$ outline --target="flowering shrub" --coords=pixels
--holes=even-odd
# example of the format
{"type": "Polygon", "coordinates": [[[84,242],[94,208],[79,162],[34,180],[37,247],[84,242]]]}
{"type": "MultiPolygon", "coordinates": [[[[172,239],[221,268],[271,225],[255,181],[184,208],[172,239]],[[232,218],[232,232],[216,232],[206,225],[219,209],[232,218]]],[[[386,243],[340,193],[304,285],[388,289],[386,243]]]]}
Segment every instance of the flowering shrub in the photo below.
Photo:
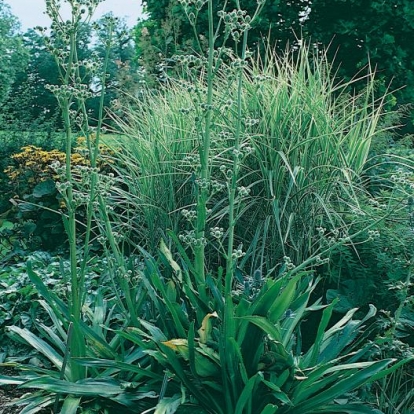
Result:
{"type": "MultiPolygon", "coordinates": [[[[7,186],[6,195],[15,207],[9,212],[15,215],[8,218],[16,222],[15,230],[20,232],[20,236],[30,242],[28,248],[54,248],[63,243],[63,238],[59,243],[56,238],[63,237],[63,226],[60,214],[66,210],[65,203],[57,185],[65,172],[66,153],[56,149],[46,150],[34,145],[23,146],[21,151],[11,156],[12,164],[3,171],[7,178],[7,186]],[[26,233],[21,233],[24,228],[26,233]]],[[[86,138],[78,137],[73,155],[71,153],[71,163],[73,171],[81,182],[83,175],[88,174],[90,163],[86,146],[86,138]]],[[[111,160],[100,157],[98,164],[99,171],[104,174],[112,172],[111,160]]],[[[100,149],[102,155],[111,156],[111,150],[104,144],[100,149]]]]}
{"type": "MultiPolygon", "coordinates": [[[[55,180],[58,178],[51,165],[56,162],[65,163],[65,153],[56,149],[48,151],[33,145],[29,145],[22,148],[21,152],[12,155],[11,157],[15,164],[6,168],[4,172],[8,176],[10,184],[19,198],[23,198],[29,190],[34,188],[39,183],[49,180],[55,180]]],[[[75,153],[71,155],[72,166],[86,165],[87,161],[80,153],[75,153]]]]}
{"type": "MultiPolygon", "coordinates": [[[[9,166],[3,171],[9,177],[9,182],[16,192],[16,195],[22,198],[27,192],[38,184],[47,180],[57,180],[58,176],[53,165],[60,164],[65,164],[66,156],[64,152],[54,149],[49,151],[33,145],[22,147],[21,152],[12,155],[11,158],[14,162],[14,165],[9,166]]],[[[75,170],[78,166],[89,166],[89,161],[86,155],[82,155],[87,153],[86,146],[86,137],[79,137],[77,140],[77,145],[74,152],[71,156],[71,164],[75,170]]],[[[106,145],[101,145],[100,152],[104,155],[110,155],[111,151],[106,145]]],[[[108,160],[103,161],[102,158],[99,166],[101,170],[108,170],[108,160]]]]}

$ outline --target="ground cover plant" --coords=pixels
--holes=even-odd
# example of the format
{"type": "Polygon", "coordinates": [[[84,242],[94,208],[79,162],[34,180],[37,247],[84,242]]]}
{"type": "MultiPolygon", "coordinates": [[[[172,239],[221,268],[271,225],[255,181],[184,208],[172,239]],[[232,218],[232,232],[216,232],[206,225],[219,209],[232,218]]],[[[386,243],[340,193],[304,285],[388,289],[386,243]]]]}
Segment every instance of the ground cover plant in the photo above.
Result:
{"type": "MultiPolygon", "coordinates": [[[[129,140],[113,143],[113,152],[106,156],[114,172],[105,175],[99,170],[107,64],[109,60],[113,26],[111,18],[105,22],[106,58],[99,64],[78,59],[77,35],[100,1],[71,2],[72,20],[61,22],[58,1],[47,0],[47,11],[53,22],[53,35],[48,42],[60,71],[61,87],[51,86],[62,111],[66,149],[61,165],[54,164],[54,183],[66,210],[60,212],[67,239],[67,257],[42,266],[32,257],[17,271],[10,266],[1,280],[8,286],[4,298],[23,288],[10,283],[13,272],[30,281],[29,291],[38,299],[35,305],[16,301],[23,311],[32,313],[29,321],[16,319],[8,307],[1,307],[10,337],[24,344],[34,358],[4,356],[3,366],[18,370],[14,375],[0,375],[0,385],[18,387],[30,392],[15,402],[23,414],[40,412],[44,407],[60,413],[92,412],[285,414],[338,413],[379,413],[387,404],[375,394],[386,396],[390,388],[386,383],[414,358],[409,345],[404,353],[393,352],[398,325],[409,305],[412,265],[404,267],[404,284],[391,328],[378,333],[376,306],[350,307],[341,316],[335,313],[343,301],[338,292],[327,302],[319,287],[326,278],[323,266],[348,249],[355,249],[366,239],[377,237],[378,226],[409,206],[397,203],[410,192],[410,160],[400,159],[406,181],[397,191],[384,193],[381,209],[366,207],[373,198],[364,181],[372,141],[381,130],[381,100],[373,99],[373,77],[366,77],[367,89],[354,97],[332,79],[326,59],[311,55],[306,45],[282,58],[269,53],[264,63],[247,48],[248,34],[264,3],[259,0],[256,11],[249,16],[237,1],[235,10],[228,12],[224,1],[217,28],[213,22],[213,1],[183,1],[181,5],[195,31],[199,12],[205,8],[210,19],[206,55],[176,56],[177,76],[158,91],[142,92],[141,99],[122,109],[125,116],[115,119],[129,140]],[[96,130],[92,131],[85,102],[93,96],[81,81],[87,69],[99,80],[99,117],[96,130]],[[74,168],[73,129],[78,129],[85,138],[86,166],[80,171],[74,168]],[[53,273],[58,265],[62,279],[61,290],[50,280],[50,265],[53,273]]],[[[394,407],[407,407],[412,400],[395,398],[394,407]]]]}

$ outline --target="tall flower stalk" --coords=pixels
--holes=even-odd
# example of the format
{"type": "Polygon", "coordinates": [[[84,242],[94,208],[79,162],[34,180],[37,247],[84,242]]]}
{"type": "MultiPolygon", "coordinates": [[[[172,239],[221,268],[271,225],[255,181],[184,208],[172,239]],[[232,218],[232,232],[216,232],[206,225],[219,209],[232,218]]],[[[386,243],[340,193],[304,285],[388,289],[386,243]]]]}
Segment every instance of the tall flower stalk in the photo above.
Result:
{"type": "Polygon", "coordinates": [[[227,1],[224,2],[222,9],[219,13],[220,18],[216,28],[214,27],[213,2],[209,0],[202,2],[195,2],[194,7],[190,8],[193,2],[188,0],[181,0],[188,18],[198,39],[196,25],[198,13],[207,2],[208,28],[208,47],[205,72],[206,72],[206,96],[205,101],[201,103],[203,114],[198,127],[201,132],[201,141],[199,145],[199,156],[200,168],[197,180],[197,194],[194,251],[194,267],[201,299],[206,299],[206,263],[205,250],[207,243],[207,237],[206,230],[209,212],[208,205],[211,194],[211,173],[213,169],[211,147],[211,142],[215,119],[215,114],[218,110],[217,104],[214,100],[215,79],[223,62],[222,57],[226,49],[226,42],[231,38],[235,41],[236,49],[241,39],[241,46],[240,57],[236,57],[232,67],[237,80],[236,119],[234,134],[234,141],[231,177],[228,186],[228,200],[229,204],[228,215],[228,230],[226,264],[226,293],[230,293],[235,265],[237,258],[234,253],[234,234],[235,224],[237,183],[239,176],[242,128],[242,95],[244,76],[243,69],[248,58],[247,49],[247,42],[250,25],[259,14],[264,2],[260,1],[253,17],[241,9],[239,0],[237,3],[237,9],[227,13],[227,1]],[[221,44],[217,45],[219,37],[221,37],[221,44]],[[220,33],[223,27],[225,33],[220,33]]]}
{"type": "Polygon", "coordinates": [[[209,45],[207,71],[207,97],[205,109],[203,139],[199,151],[201,170],[200,168],[199,188],[197,202],[196,242],[195,249],[195,269],[199,284],[201,297],[205,300],[205,245],[207,214],[207,204],[209,193],[209,186],[211,167],[209,163],[211,144],[211,124],[213,112],[213,67],[214,63],[213,58],[215,43],[213,20],[213,8],[212,1],[208,0],[208,7],[209,29],[209,45]]]}
{"type": "MultiPolygon", "coordinates": [[[[108,24],[107,50],[102,65],[92,60],[81,60],[79,56],[78,36],[89,22],[97,6],[103,0],[78,1],[68,1],[71,8],[71,16],[69,20],[64,21],[61,14],[60,3],[56,0],[46,0],[46,11],[52,22],[51,36],[45,38],[46,44],[54,55],[59,72],[61,84],[59,86],[49,85],[49,89],[55,94],[62,112],[65,140],[66,163],[64,167],[60,169],[64,181],[56,184],[63,197],[67,211],[67,215],[62,215],[68,239],[70,263],[70,289],[69,304],[71,323],[74,331],[68,338],[71,357],[75,358],[84,357],[86,352],[86,344],[84,335],[80,326],[82,318],[82,309],[85,293],[84,286],[87,263],[90,257],[90,245],[92,230],[92,223],[96,210],[99,181],[97,170],[97,161],[103,118],[103,111],[106,76],[106,70],[108,65],[112,33],[112,24],[108,24]],[[73,174],[73,169],[71,157],[73,136],[75,128],[80,129],[86,137],[90,163],[89,174],[89,182],[85,199],[86,217],[85,228],[81,235],[77,226],[77,214],[79,206],[79,201],[76,197],[76,180],[73,174]],[[100,101],[98,122],[93,141],[85,101],[93,95],[85,81],[86,76],[98,77],[100,81],[100,101]]],[[[71,363],[72,381],[86,377],[86,369],[72,360],[71,363]]]]}

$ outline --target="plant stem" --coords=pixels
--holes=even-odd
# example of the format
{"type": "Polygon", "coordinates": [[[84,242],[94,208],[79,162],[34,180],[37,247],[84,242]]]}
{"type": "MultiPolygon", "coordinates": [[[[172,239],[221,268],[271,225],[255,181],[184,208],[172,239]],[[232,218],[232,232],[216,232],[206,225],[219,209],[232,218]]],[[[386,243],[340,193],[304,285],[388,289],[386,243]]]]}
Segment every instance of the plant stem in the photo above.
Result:
{"type": "Polygon", "coordinates": [[[201,167],[200,176],[200,183],[197,202],[197,211],[196,234],[197,244],[195,247],[195,269],[199,291],[202,299],[206,299],[205,282],[205,234],[207,219],[207,202],[209,194],[210,168],[209,161],[211,142],[211,127],[213,95],[213,69],[214,43],[215,45],[213,18],[213,9],[212,0],[208,0],[208,7],[209,33],[209,44],[207,74],[207,98],[204,122],[204,129],[203,140],[199,150],[201,167]]]}
{"type": "MultiPolygon", "coordinates": [[[[74,202],[73,189],[73,182],[71,158],[72,146],[72,132],[70,114],[70,97],[65,96],[61,100],[66,142],[66,168],[65,173],[66,183],[68,186],[66,194],[67,198],[68,218],[66,228],[69,243],[71,286],[70,304],[71,316],[74,324],[73,334],[70,340],[71,355],[74,357],[85,357],[85,339],[79,328],[81,317],[81,300],[83,296],[83,285],[79,285],[77,266],[77,245],[76,214],[76,206],[74,202]]],[[[68,62],[66,72],[63,81],[63,86],[69,86],[72,68],[76,60],[76,30],[75,25],[70,33],[69,54],[68,62]]],[[[75,381],[86,377],[86,368],[72,362],[71,372],[73,376],[72,380],[75,381]]],[[[73,25],[75,19],[72,17],[73,25]]]]}
{"type": "Polygon", "coordinates": [[[110,46],[113,34],[113,22],[109,28],[107,47],[105,53],[104,61],[102,69],[101,86],[98,115],[98,121],[94,146],[92,144],[91,136],[89,130],[89,126],[87,122],[88,116],[84,99],[80,103],[83,115],[86,121],[85,132],[90,160],[91,169],[89,198],[86,208],[86,228],[84,242],[83,258],[80,271],[80,284],[84,283],[87,264],[89,258],[90,246],[90,241],[92,229],[92,221],[94,213],[94,204],[97,192],[97,187],[99,179],[97,171],[97,159],[99,154],[100,136],[102,128],[103,120],[104,103],[106,88],[106,75],[110,56],[111,48],[110,46]]]}

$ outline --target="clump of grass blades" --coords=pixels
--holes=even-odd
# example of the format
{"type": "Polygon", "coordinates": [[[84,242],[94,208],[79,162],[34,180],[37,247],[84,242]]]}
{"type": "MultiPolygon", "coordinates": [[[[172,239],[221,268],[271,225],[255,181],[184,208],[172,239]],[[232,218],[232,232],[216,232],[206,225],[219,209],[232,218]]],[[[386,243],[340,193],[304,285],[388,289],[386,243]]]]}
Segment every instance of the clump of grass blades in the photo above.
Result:
{"type": "MultiPolygon", "coordinates": [[[[339,228],[343,235],[348,235],[349,217],[356,218],[351,212],[360,211],[358,199],[363,189],[361,177],[368,158],[371,142],[378,132],[382,101],[374,101],[374,75],[367,75],[367,88],[358,95],[349,95],[352,83],[336,83],[324,56],[314,56],[306,45],[297,52],[278,57],[269,51],[263,63],[259,58],[244,70],[241,103],[242,124],[240,166],[237,185],[247,190],[247,196],[236,197],[237,208],[236,242],[249,246],[250,265],[255,268],[266,262],[268,271],[284,256],[290,257],[295,264],[319,252],[318,227],[339,228]]],[[[121,180],[127,190],[118,194],[117,205],[124,204],[122,221],[128,220],[136,241],[153,251],[167,228],[179,233],[188,228],[180,212],[194,206],[195,180],[199,167],[197,159],[200,142],[200,112],[199,97],[206,93],[206,78],[201,70],[199,78],[173,79],[162,90],[148,92],[144,99],[135,103],[134,109],[125,108],[126,117],[117,120],[126,137],[121,143],[123,151],[118,153],[121,180]]],[[[211,196],[207,206],[212,209],[207,226],[227,228],[228,198],[226,188],[229,183],[238,117],[236,101],[238,81],[232,75],[231,63],[220,68],[214,81],[214,105],[211,128],[212,144],[210,161],[211,183],[222,189],[211,196]]]]}

